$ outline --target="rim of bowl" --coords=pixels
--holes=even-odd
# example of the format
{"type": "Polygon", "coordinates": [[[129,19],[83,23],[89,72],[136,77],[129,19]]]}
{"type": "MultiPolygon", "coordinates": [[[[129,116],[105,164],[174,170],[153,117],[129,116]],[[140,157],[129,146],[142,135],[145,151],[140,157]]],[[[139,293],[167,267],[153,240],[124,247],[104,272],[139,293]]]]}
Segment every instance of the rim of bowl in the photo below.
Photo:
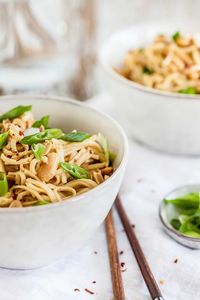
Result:
{"type": "MultiPolygon", "coordinates": [[[[165,202],[164,204],[164,199],[165,199],[171,194],[185,187],[184,185],[174,189],[165,196],[162,200],[159,205],[159,217],[162,224],[166,231],[168,231],[180,238],[187,240],[190,242],[200,243],[200,238],[196,237],[197,238],[193,237],[187,236],[177,231],[172,227],[170,225],[168,221],[167,223],[163,217],[163,213],[162,213],[164,208],[165,202]]],[[[198,184],[189,184],[186,186],[190,187],[200,185],[198,184]]]]}
{"type": "MultiPolygon", "coordinates": [[[[165,25],[165,27],[167,23],[163,22],[159,23],[154,22],[150,22],[145,24],[143,23],[137,23],[134,25],[126,27],[125,28],[115,32],[106,40],[100,49],[98,56],[100,63],[105,71],[114,79],[132,89],[136,89],[147,94],[152,94],[156,96],[165,96],[170,99],[179,98],[177,99],[182,100],[184,101],[189,99],[190,101],[193,100],[193,101],[200,100],[200,94],[191,95],[187,94],[181,94],[173,92],[163,91],[156,89],[151,88],[130,80],[121,75],[115,71],[111,65],[105,62],[105,58],[109,57],[104,53],[110,48],[110,44],[112,40],[117,38],[120,35],[133,30],[139,27],[146,28],[144,27],[148,27],[151,25],[159,25],[158,28],[160,28],[160,25],[165,25]]],[[[174,25],[178,26],[178,24],[174,23],[174,25]]],[[[162,30],[158,30],[158,34],[160,31],[162,30]]]]}
{"type": "Polygon", "coordinates": [[[12,208],[6,207],[0,209],[0,213],[17,213],[30,212],[35,211],[35,212],[48,209],[52,209],[63,205],[67,205],[67,203],[70,203],[84,200],[85,196],[94,194],[99,192],[98,191],[106,186],[111,184],[113,180],[121,170],[126,164],[128,159],[128,140],[126,135],[120,124],[107,114],[87,105],[82,103],[77,100],[67,97],[53,96],[37,94],[21,94],[23,95],[17,94],[19,95],[12,95],[0,96],[0,103],[2,100],[23,99],[27,99],[27,98],[36,100],[55,101],[62,103],[70,103],[76,106],[82,107],[99,114],[103,117],[108,119],[116,128],[118,132],[121,136],[123,140],[123,144],[124,150],[122,159],[119,165],[113,174],[105,181],[96,187],[80,195],[75,196],[71,198],[57,202],[51,203],[46,205],[17,208],[12,208]]]}

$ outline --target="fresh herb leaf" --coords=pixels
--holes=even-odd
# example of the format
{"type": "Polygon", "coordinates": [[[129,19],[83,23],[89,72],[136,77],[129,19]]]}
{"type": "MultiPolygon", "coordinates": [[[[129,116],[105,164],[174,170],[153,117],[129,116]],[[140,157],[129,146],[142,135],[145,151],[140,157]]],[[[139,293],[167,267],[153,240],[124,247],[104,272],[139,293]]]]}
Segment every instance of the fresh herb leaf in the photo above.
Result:
{"type": "Polygon", "coordinates": [[[109,165],[109,148],[107,140],[103,134],[99,133],[98,135],[98,139],[97,139],[100,145],[102,146],[104,153],[106,165],[109,165]]]}
{"type": "Polygon", "coordinates": [[[42,157],[45,151],[45,146],[43,144],[37,143],[39,144],[33,144],[31,147],[33,152],[36,159],[41,160],[42,160],[42,157]]]}
{"type": "Polygon", "coordinates": [[[38,200],[37,203],[34,204],[34,206],[39,206],[49,204],[50,202],[46,200],[38,200]]]}
{"type": "Polygon", "coordinates": [[[90,176],[89,172],[85,169],[77,165],[72,164],[67,162],[63,163],[65,162],[60,162],[60,165],[64,171],[67,171],[73,178],[80,179],[84,179],[82,178],[89,179],[90,177],[90,176]]]}
{"type": "Polygon", "coordinates": [[[4,172],[0,172],[0,196],[4,196],[8,191],[8,183],[6,175],[4,172]]]}
{"type": "MultiPolygon", "coordinates": [[[[181,214],[181,215],[178,216],[178,218],[181,223],[182,224],[186,222],[189,218],[191,216],[181,214]]],[[[195,210],[194,214],[196,212],[195,210]]]]}
{"type": "Polygon", "coordinates": [[[176,31],[178,32],[176,32],[172,35],[172,39],[176,42],[180,37],[180,35],[181,37],[180,32],[176,31]]]}
{"type": "Polygon", "coordinates": [[[109,161],[111,165],[114,161],[117,155],[115,152],[109,151],[109,161]]]}
{"type": "Polygon", "coordinates": [[[195,212],[196,214],[197,208],[190,209],[184,208],[177,208],[178,214],[179,212],[181,217],[182,215],[185,216],[190,216],[194,214],[195,212]]]}
{"type": "Polygon", "coordinates": [[[195,88],[196,87],[189,87],[185,89],[183,89],[178,91],[178,93],[184,94],[188,94],[193,95],[197,94],[197,92],[195,88]]]}
{"type": "Polygon", "coordinates": [[[198,209],[200,204],[200,197],[199,192],[195,193],[191,193],[180,197],[175,199],[169,199],[171,200],[165,199],[165,201],[164,199],[165,203],[169,203],[173,205],[178,208],[183,209],[198,209]]]}
{"type": "Polygon", "coordinates": [[[81,142],[91,137],[92,136],[88,133],[84,132],[77,132],[73,131],[75,132],[71,131],[73,132],[65,133],[65,134],[61,136],[61,139],[65,141],[77,142],[81,142]]]}
{"type": "Polygon", "coordinates": [[[190,237],[196,238],[200,238],[200,234],[196,232],[190,231],[188,231],[183,234],[186,235],[190,237]]]}
{"type": "Polygon", "coordinates": [[[6,143],[9,133],[7,132],[0,134],[0,150],[3,149],[3,148],[6,143]]]}
{"type": "Polygon", "coordinates": [[[38,128],[43,125],[46,130],[48,127],[49,119],[49,115],[47,115],[43,117],[39,120],[35,121],[35,122],[32,126],[32,127],[37,128],[38,128]]]}
{"type": "Polygon", "coordinates": [[[170,222],[171,225],[174,229],[179,230],[181,226],[181,224],[180,220],[176,219],[172,219],[170,222]]]}
{"type": "Polygon", "coordinates": [[[146,66],[144,66],[143,69],[143,73],[146,74],[150,75],[154,73],[154,70],[146,66]]]}
{"type": "Polygon", "coordinates": [[[200,213],[198,212],[196,213],[192,216],[190,217],[183,223],[182,224],[179,229],[180,232],[184,233],[190,231],[196,232],[196,233],[200,234],[200,213]]]}
{"type": "Polygon", "coordinates": [[[39,143],[44,142],[44,141],[54,139],[52,138],[59,139],[62,135],[63,133],[61,129],[53,128],[51,129],[47,129],[43,132],[41,132],[31,135],[27,136],[20,140],[21,145],[22,144],[26,144],[30,145],[39,143]]]}
{"type": "Polygon", "coordinates": [[[1,122],[6,119],[13,119],[18,117],[22,115],[24,112],[29,111],[33,108],[32,107],[31,105],[27,106],[20,106],[22,105],[18,106],[14,108],[0,116],[0,122],[1,122]]]}
{"type": "Polygon", "coordinates": [[[178,218],[170,220],[171,225],[178,231],[186,235],[193,237],[200,237],[200,193],[198,192],[194,192],[179,197],[175,199],[164,199],[165,203],[174,205],[178,214],[178,218]]]}

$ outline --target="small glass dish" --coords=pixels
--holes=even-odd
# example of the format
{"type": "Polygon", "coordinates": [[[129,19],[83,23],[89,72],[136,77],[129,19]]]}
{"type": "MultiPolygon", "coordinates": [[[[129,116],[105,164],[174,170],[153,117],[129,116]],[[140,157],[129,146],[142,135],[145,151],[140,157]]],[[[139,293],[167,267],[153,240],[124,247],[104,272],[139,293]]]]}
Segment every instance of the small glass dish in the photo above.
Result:
{"type": "MultiPolygon", "coordinates": [[[[160,220],[166,233],[171,237],[177,242],[187,247],[194,249],[200,249],[200,238],[190,237],[185,235],[180,232],[175,230],[170,224],[170,220],[177,217],[177,212],[173,205],[166,204],[163,199],[159,207],[159,214],[160,220]]],[[[191,185],[186,185],[178,188],[168,193],[164,199],[172,199],[194,192],[200,192],[200,184],[193,184],[191,185]]]]}

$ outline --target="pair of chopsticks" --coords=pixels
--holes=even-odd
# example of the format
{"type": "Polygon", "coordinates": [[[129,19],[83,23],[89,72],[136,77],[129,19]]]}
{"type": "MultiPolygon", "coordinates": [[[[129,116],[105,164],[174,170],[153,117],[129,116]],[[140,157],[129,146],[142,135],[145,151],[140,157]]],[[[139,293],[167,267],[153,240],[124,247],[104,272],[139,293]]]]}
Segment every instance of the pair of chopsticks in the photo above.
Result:
{"type": "MultiPolygon", "coordinates": [[[[120,218],[128,239],[142,274],[144,280],[151,296],[152,300],[164,300],[164,299],[158,286],[144,254],[136,235],[134,229],[133,229],[119,197],[118,195],[115,202],[116,209],[120,218]]],[[[114,296],[114,300],[125,300],[125,296],[122,279],[119,258],[115,230],[112,214],[112,211],[110,211],[105,221],[105,224],[107,240],[109,256],[111,272],[114,296]]]]}

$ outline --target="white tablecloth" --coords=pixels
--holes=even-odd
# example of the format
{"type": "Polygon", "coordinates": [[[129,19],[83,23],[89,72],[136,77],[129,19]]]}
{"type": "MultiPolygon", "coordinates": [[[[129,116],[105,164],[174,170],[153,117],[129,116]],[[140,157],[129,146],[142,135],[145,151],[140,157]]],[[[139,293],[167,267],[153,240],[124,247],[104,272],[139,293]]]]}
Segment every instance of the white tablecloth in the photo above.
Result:
{"type": "MultiPolygon", "coordinates": [[[[122,198],[130,219],[136,226],[136,232],[166,300],[182,300],[189,299],[200,300],[200,287],[199,283],[200,273],[200,251],[187,249],[175,242],[163,232],[158,217],[158,205],[163,196],[169,191],[177,186],[187,183],[195,183],[200,181],[200,159],[170,156],[157,153],[130,142],[130,155],[128,167],[121,191],[122,198]],[[177,259],[177,263],[173,262],[177,259]]],[[[30,271],[11,271],[4,269],[0,269],[0,300],[84,300],[88,299],[103,300],[109,300],[113,299],[111,280],[104,228],[103,224],[83,249],[69,258],[64,259],[48,267],[30,271]],[[91,290],[94,294],[89,294],[85,289],[91,290]]],[[[122,274],[127,300],[146,300],[150,299],[148,292],[142,278],[126,237],[116,213],[114,215],[118,239],[118,249],[124,253],[120,257],[120,261],[125,263],[122,274]]],[[[111,99],[105,94],[90,103],[109,112],[111,105],[111,99]]]]}

